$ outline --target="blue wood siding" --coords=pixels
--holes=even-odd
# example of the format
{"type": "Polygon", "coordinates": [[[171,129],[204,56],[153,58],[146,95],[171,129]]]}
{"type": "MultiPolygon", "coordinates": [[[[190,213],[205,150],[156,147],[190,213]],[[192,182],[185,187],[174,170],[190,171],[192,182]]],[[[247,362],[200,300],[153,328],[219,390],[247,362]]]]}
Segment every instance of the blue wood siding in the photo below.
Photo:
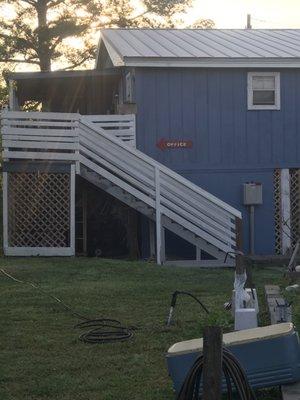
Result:
{"type": "Polygon", "coordinates": [[[136,69],[136,98],[138,110],[137,118],[138,130],[138,147],[166,164],[188,168],[241,168],[258,167],[269,168],[281,166],[291,167],[300,165],[300,70],[281,70],[281,111],[255,110],[247,111],[247,70],[225,69],[221,70],[209,69],[161,69],[136,69]],[[163,152],[154,146],[161,137],[177,139],[191,139],[194,145],[192,150],[172,151],[163,152]]]}
{"type": "Polygon", "coordinates": [[[242,204],[242,183],[249,181],[259,181],[263,183],[263,206],[256,207],[256,253],[269,254],[274,253],[274,223],[273,172],[274,168],[283,168],[300,167],[300,70],[281,70],[281,111],[255,110],[247,111],[247,69],[172,69],[162,68],[136,69],[137,135],[137,144],[138,148],[239,209],[243,212],[246,250],[248,239],[248,211],[242,204]],[[161,138],[172,139],[187,139],[193,141],[193,149],[168,150],[162,151],[155,146],[161,138]]]}

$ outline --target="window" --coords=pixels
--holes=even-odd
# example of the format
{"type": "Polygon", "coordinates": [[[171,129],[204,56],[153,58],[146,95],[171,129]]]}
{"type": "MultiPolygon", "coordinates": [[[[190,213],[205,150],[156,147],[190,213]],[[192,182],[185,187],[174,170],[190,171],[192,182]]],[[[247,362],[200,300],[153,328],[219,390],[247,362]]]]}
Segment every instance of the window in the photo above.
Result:
{"type": "Polygon", "coordinates": [[[248,72],[248,110],[280,110],[280,72],[248,72]]]}

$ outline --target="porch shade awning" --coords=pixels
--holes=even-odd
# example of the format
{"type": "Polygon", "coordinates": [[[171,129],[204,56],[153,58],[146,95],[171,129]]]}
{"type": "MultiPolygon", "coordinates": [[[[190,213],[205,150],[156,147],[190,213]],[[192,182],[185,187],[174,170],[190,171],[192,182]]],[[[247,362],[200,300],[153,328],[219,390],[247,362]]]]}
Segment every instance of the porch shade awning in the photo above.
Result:
{"type": "Polygon", "coordinates": [[[6,81],[15,81],[15,92],[19,106],[22,106],[28,102],[39,102],[47,105],[47,109],[52,112],[79,112],[82,114],[104,114],[111,112],[114,100],[114,96],[117,92],[120,75],[119,69],[107,69],[99,71],[94,70],[74,71],[33,72],[19,73],[11,73],[6,76],[6,81]]]}

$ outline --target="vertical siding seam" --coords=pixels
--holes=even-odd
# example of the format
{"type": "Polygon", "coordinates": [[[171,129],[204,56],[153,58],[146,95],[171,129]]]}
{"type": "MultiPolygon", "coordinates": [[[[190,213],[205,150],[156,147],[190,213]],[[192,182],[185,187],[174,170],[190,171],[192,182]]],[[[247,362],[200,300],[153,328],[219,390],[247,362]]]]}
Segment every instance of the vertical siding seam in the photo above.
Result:
{"type": "MultiPolygon", "coordinates": [[[[296,141],[297,145],[296,150],[296,156],[297,160],[299,160],[300,150],[299,146],[300,142],[299,122],[299,118],[297,118],[296,121],[296,141]]],[[[300,87],[300,75],[298,74],[295,79],[295,85],[297,88],[300,87]]],[[[296,104],[300,104],[299,94],[299,90],[296,90],[295,98],[295,102],[296,104]]]]}
{"type": "Polygon", "coordinates": [[[218,73],[218,94],[219,92],[218,101],[218,112],[219,116],[218,120],[219,134],[218,142],[220,147],[218,156],[216,159],[216,164],[218,164],[220,165],[222,161],[222,139],[223,131],[221,121],[222,112],[221,95],[221,76],[219,70],[218,73]]]}
{"type": "Polygon", "coordinates": [[[192,77],[193,95],[193,115],[194,123],[193,121],[194,130],[194,134],[193,139],[195,143],[194,145],[193,152],[193,160],[192,158],[193,163],[196,162],[197,153],[198,143],[198,138],[197,119],[196,100],[196,75],[194,70],[193,73],[192,77]]]}
{"type": "MultiPolygon", "coordinates": [[[[180,105],[179,103],[180,109],[180,129],[181,131],[179,139],[182,139],[184,136],[184,130],[183,111],[183,89],[184,91],[183,85],[184,87],[183,80],[183,74],[185,70],[181,70],[180,73],[180,90],[181,94],[180,99],[180,105]]],[[[182,161],[186,161],[184,152],[182,155],[182,161]]]]}
{"type": "Polygon", "coordinates": [[[207,138],[208,138],[207,142],[208,146],[207,151],[207,164],[209,165],[211,160],[210,155],[210,146],[211,142],[210,131],[209,110],[209,96],[208,79],[209,75],[207,69],[205,72],[206,90],[206,112],[207,130],[207,138]]]}
{"type": "MultiPolygon", "coordinates": [[[[249,161],[249,149],[248,145],[249,139],[249,122],[250,112],[248,109],[248,105],[246,102],[247,106],[247,107],[245,111],[246,112],[245,125],[245,156],[246,162],[248,165],[249,161]]],[[[244,95],[246,99],[247,103],[248,101],[248,87],[247,76],[248,72],[246,71],[247,72],[243,73],[244,79],[244,87],[242,88],[247,89],[242,91],[244,91],[244,95]]]]}
{"type": "MultiPolygon", "coordinates": [[[[167,106],[168,112],[168,139],[170,136],[171,128],[171,124],[170,120],[171,116],[170,101],[168,101],[168,107],[167,106]]],[[[170,74],[168,71],[167,78],[167,84],[168,96],[168,100],[170,99],[170,74]]]]}
{"type": "Polygon", "coordinates": [[[155,134],[154,132],[155,138],[155,145],[158,140],[158,107],[157,88],[157,74],[156,72],[152,72],[152,75],[154,75],[154,95],[155,103],[154,107],[155,115],[155,134]]]}

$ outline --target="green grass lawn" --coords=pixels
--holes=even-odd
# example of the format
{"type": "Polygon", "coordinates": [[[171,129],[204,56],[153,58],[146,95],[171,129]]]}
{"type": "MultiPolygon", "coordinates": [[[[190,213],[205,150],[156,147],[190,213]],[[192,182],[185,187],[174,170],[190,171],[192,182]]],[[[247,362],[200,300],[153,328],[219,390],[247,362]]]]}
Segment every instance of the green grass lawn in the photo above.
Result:
{"type": "MultiPolygon", "coordinates": [[[[80,313],[92,316],[116,318],[128,325],[134,325],[138,327],[134,338],[128,342],[100,345],[87,345],[78,340],[78,330],[72,328],[78,321],[54,301],[28,286],[13,282],[0,275],[1,347],[0,400],[42,400],[46,399],[61,400],[147,400],[174,399],[171,381],[167,373],[164,355],[169,346],[175,342],[201,336],[204,325],[217,323],[222,325],[225,331],[231,330],[233,321],[229,312],[223,311],[223,303],[230,298],[233,283],[234,271],[229,269],[216,270],[164,267],[143,263],[81,258],[59,259],[0,258],[0,267],[22,280],[33,281],[41,285],[42,289],[62,299],[80,313]],[[208,318],[196,303],[184,298],[180,299],[174,316],[176,323],[171,329],[166,329],[164,323],[168,312],[171,294],[176,289],[188,290],[198,296],[212,312],[208,318]]],[[[261,300],[262,314],[262,324],[267,324],[267,316],[263,301],[263,288],[266,283],[286,284],[282,268],[273,266],[266,268],[254,268],[254,278],[261,300]]],[[[280,398],[278,389],[259,392],[259,399],[272,400],[280,398]]],[[[294,310],[296,324],[300,324],[299,294],[294,310]]]]}

